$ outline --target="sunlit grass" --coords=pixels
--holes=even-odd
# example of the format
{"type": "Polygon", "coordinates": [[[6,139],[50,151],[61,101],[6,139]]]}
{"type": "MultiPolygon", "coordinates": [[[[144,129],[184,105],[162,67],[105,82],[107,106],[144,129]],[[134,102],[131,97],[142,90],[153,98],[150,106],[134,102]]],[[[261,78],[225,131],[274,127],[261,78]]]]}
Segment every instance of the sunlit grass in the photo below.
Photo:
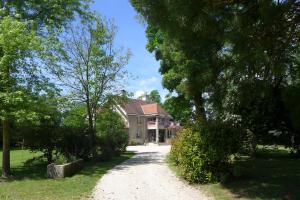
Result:
{"type": "MultiPolygon", "coordinates": [[[[300,199],[300,159],[294,157],[289,154],[289,150],[282,147],[276,148],[271,147],[265,148],[260,147],[255,158],[245,157],[235,162],[234,167],[239,168],[241,175],[240,177],[231,179],[225,183],[207,184],[206,185],[196,184],[195,186],[215,197],[216,200],[229,200],[233,199],[248,200],[252,199],[263,200],[267,200],[271,199],[276,200],[286,199],[289,200],[300,199]]],[[[180,176],[180,169],[170,163],[171,168],[180,176]]]]}
{"type": "MultiPolygon", "coordinates": [[[[9,180],[0,179],[0,199],[15,200],[36,200],[41,199],[46,200],[67,199],[65,200],[74,199],[81,199],[89,196],[91,193],[97,182],[109,169],[133,156],[134,153],[128,152],[119,157],[114,157],[111,161],[93,162],[86,162],[83,170],[74,176],[67,178],[54,180],[46,178],[46,167],[47,165],[45,161],[34,162],[33,165],[24,165],[24,162],[28,160],[41,155],[41,153],[35,153],[25,150],[13,150],[11,153],[11,163],[13,178],[9,180]]],[[[2,164],[2,159],[0,159],[0,163],[2,164]]],[[[2,158],[2,151],[1,156],[2,158]]]]}

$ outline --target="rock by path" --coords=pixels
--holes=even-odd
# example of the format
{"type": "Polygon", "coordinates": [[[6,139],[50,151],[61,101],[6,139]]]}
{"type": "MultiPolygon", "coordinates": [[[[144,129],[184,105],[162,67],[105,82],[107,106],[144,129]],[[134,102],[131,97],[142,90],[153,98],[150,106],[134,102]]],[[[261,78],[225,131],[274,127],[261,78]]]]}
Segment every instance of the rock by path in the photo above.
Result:
{"type": "Polygon", "coordinates": [[[171,170],[170,170],[165,162],[165,155],[170,151],[170,146],[132,146],[127,148],[130,151],[135,151],[136,155],[130,159],[110,170],[107,174],[103,176],[97,184],[92,195],[92,199],[97,200],[204,200],[211,199],[206,196],[196,189],[177,178],[171,170]]]}

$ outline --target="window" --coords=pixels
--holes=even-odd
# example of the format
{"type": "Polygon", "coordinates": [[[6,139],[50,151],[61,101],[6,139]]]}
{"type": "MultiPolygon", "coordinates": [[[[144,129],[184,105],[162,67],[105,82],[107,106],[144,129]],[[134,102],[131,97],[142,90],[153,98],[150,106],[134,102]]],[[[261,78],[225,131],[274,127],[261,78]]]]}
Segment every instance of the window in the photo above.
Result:
{"type": "Polygon", "coordinates": [[[141,124],[142,123],[141,118],[140,116],[137,116],[137,124],[141,124]]]}
{"type": "Polygon", "coordinates": [[[151,125],[155,125],[156,123],[156,118],[148,118],[148,124],[151,125]]]}
{"type": "Polygon", "coordinates": [[[172,134],[171,130],[167,130],[167,137],[170,138],[172,137],[172,134]]]}
{"type": "Polygon", "coordinates": [[[136,134],[136,138],[140,138],[140,131],[138,130],[136,134]]]}

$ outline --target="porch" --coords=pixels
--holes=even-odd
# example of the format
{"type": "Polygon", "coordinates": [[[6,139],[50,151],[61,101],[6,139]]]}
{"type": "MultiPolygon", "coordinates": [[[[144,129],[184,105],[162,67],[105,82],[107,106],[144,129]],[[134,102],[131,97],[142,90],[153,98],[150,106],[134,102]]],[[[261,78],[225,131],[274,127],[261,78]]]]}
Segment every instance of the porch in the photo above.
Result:
{"type": "Polygon", "coordinates": [[[166,141],[166,129],[160,129],[157,131],[158,130],[152,129],[148,129],[147,138],[147,142],[150,143],[165,143],[166,141]],[[158,131],[158,135],[157,134],[158,131]]]}

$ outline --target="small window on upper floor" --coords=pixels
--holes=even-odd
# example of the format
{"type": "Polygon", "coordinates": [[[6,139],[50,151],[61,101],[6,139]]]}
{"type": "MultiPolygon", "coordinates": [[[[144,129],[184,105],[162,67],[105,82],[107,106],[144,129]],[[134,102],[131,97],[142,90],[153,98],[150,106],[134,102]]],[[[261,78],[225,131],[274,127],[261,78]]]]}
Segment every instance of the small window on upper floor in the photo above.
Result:
{"type": "Polygon", "coordinates": [[[141,124],[142,122],[141,117],[139,116],[137,116],[137,124],[141,124]]]}

